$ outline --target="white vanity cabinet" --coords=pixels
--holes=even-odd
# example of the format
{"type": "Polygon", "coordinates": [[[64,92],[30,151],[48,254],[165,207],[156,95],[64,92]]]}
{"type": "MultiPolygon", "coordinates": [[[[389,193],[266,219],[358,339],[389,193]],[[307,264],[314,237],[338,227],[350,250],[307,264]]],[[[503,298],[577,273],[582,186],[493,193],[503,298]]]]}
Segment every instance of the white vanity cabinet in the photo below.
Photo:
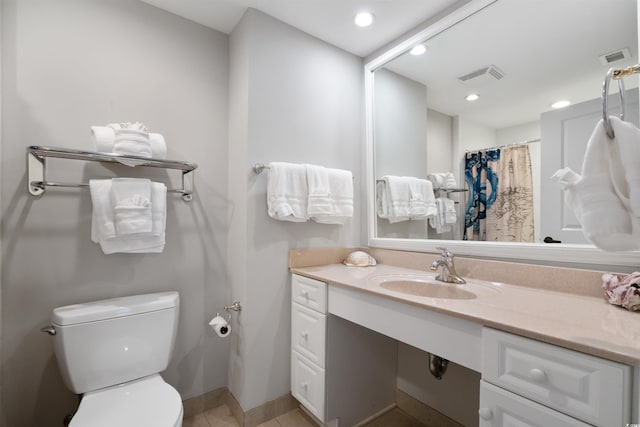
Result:
{"type": "Polygon", "coordinates": [[[625,365],[490,328],[483,328],[483,361],[479,417],[481,426],[549,425],[558,426],[581,426],[585,425],[608,426],[624,425],[630,422],[631,406],[631,368],[625,365]]]}
{"type": "Polygon", "coordinates": [[[292,347],[291,370],[291,387],[292,395],[311,413],[321,421],[325,423],[325,384],[326,372],[325,368],[327,317],[327,287],[326,283],[294,274],[292,278],[292,328],[291,343],[292,347]]]}

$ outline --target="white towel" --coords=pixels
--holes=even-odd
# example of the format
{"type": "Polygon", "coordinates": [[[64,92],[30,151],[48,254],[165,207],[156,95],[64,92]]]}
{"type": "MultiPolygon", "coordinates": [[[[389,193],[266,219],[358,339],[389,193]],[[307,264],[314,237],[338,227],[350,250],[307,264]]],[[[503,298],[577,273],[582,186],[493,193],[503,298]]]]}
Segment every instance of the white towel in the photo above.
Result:
{"type": "MultiPolygon", "coordinates": [[[[634,174],[625,174],[626,167],[620,157],[619,148],[632,143],[637,143],[638,139],[628,140],[632,135],[626,125],[616,118],[610,118],[616,136],[613,141],[607,137],[602,120],[598,122],[588,143],[582,167],[582,177],[567,168],[557,171],[552,177],[565,191],[565,199],[572,208],[581,224],[585,237],[599,248],[609,251],[623,251],[640,249],[640,232],[637,218],[632,218],[630,204],[628,176],[633,180],[634,174]]],[[[634,153],[628,153],[631,158],[634,153]]]]}
{"type": "Polygon", "coordinates": [[[347,220],[353,216],[353,176],[350,171],[337,169],[325,168],[320,166],[310,165],[305,165],[307,173],[308,191],[308,196],[307,215],[316,222],[326,224],[344,224],[347,220]]]}
{"type": "Polygon", "coordinates": [[[391,223],[406,221],[411,219],[411,210],[410,205],[411,193],[410,184],[412,177],[387,176],[383,176],[381,179],[386,195],[386,218],[391,223]]]}
{"type": "Polygon", "coordinates": [[[436,173],[428,174],[427,179],[432,182],[434,190],[443,189],[452,189],[458,187],[454,176],[452,172],[442,172],[436,173]]]}
{"type": "Polygon", "coordinates": [[[456,223],[457,217],[453,200],[446,198],[436,198],[437,214],[430,218],[429,222],[431,227],[435,229],[436,233],[440,234],[452,231],[451,224],[456,223]]]}
{"type": "Polygon", "coordinates": [[[104,180],[90,180],[90,189],[93,206],[91,235],[92,241],[99,243],[104,253],[109,254],[120,252],[133,253],[158,253],[163,251],[165,240],[166,218],[166,185],[159,183],[151,183],[151,198],[152,228],[151,232],[121,235],[117,235],[114,221],[115,213],[111,201],[112,179],[104,180]]]}
{"type": "Polygon", "coordinates": [[[415,220],[425,220],[436,215],[437,210],[432,182],[426,179],[412,178],[409,179],[410,199],[409,201],[410,219],[415,220]]]}
{"type": "Polygon", "coordinates": [[[268,215],[273,218],[278,220],[296,222],[304,222],[308,220],[307,210],[308,200],[308,189],[306,169],[304,165],[279,162],[273,162],[269,164],[269,169],[267,189],[267,195],[268,215]]]}
{"type": "Polygon", "coordinates": [[[151,198],[153,227],[151,233],[142,233],[125,235],[103,240],[99,242],[102,250],[105,254],[120,253],[162,253],[165,245],[166,217],[166,198],[167,190],[165,185],[161,183],[151,182],[151,198]]]}
{"type": "MultiPolygon", "coordinates": [[[[96,151],[107,153],[114,153],[115,134],[115,130],[121,128],[119,124],[110,124],[106,126],[91,126],[91,133],[96,151]]],[[[158,133],[148,133],[148,139],[152,158],[161,159],[166,159],[167,153],[167,146],[163,135],[158,133]]],[[[136,162],[133,166],[144,163],[145,162],[136,162]]],[[[122,149],[122,145],[118,148],[122,149]]],[[[126,153],[118,153],[122,155],[126,153]]]]}
{"type": "Polygon", "coordinates": [[[151,181],[147,179],[125,178],[112,178],[111,197],[111,202],[114,209],[116,234],[121,235],[139,233],[148,233],[152,231],[153,226],[151,206],[151,181]]]}

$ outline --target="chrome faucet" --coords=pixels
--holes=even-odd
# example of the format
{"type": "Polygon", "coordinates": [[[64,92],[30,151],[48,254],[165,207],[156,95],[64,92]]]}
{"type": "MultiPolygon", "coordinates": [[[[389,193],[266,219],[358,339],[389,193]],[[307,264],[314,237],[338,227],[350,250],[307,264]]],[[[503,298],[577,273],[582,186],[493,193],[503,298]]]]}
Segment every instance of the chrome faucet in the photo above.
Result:
{"type": "Polygon", "coordinates": [[[441,259],[434,261],[429,270],[435,271],[440,267],[440,274],[436,276],[436,280],[442,281],[447,283],[464,284],[467,282],[457,274],[454,264],[454,256],[452,252],[445,248],[438,247],[437,250],[442,250],[441,259]]]}

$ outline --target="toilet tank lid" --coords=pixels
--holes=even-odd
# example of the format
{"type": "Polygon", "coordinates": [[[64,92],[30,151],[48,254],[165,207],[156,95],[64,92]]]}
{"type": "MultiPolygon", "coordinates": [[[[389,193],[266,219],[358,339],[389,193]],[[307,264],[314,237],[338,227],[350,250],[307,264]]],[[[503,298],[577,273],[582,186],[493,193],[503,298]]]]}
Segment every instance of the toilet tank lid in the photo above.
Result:
{"type": "Polygon", "coordinates": [[[179,296],[178,292],[160,292],[154,293],[130,296],[101,300],[55,308],[52,315],[52,322],[57,325],[64,326],[123,317],[144,313],[167,309],[176,308],[179,304],[179,296]]]}

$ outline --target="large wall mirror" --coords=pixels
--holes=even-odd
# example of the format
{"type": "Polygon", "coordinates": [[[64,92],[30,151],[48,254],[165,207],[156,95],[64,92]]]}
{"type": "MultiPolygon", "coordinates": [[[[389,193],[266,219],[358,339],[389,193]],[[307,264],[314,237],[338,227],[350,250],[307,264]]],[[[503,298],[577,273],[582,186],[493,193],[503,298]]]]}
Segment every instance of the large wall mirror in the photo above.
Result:
{"type": "MultiPolygon", "coordinates": [[[[637,0],[471,0],[371,60],[365,65],[368,159],[368,219],[371,246],[434,252],[436,247],[447,246],[460,254],[577,263],[632,266],[640,263],[640,252],[606,253],[587,243],[573,212],[564,205],[562,192],[549,178],[557,170],[567,166],[579,172],[590,135],[602,114],[601,87],[608,68],[623,68],[638,63],[637,0]],[[412,177],[432,180],[438,213],[436,219],[394,217],[385,188],[393,184],[394,177],[412,177]],[[571,104],[559,109],[554,103],[567,100],[571,104]]],[[[638,76],[625,77],[626,120],[638,124],[638,76]]],[[[612,89],[609,100],[610,112],[618,114],[620,98],[612,89]]]]}

